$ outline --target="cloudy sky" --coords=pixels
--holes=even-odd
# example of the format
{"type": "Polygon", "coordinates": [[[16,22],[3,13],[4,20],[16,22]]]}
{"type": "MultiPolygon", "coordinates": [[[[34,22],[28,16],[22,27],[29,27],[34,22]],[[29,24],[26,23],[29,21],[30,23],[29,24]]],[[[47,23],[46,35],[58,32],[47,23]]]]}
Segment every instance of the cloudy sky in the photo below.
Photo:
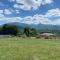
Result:
{"type": "Polygon", "coordinates": [[[39,23],[44,24],[49,24],[56,25],[60,25],[60,0],[0,0],[0,24],[2,24],[10,22],[17,22],[31,24],[41,24],[39,23]]]}

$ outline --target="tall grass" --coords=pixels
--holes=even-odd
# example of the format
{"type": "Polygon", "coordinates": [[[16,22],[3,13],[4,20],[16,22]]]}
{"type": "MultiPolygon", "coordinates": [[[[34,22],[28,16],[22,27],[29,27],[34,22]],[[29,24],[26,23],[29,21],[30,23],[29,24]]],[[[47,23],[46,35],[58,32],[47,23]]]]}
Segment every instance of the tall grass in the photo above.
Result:
{"type": "Polygon", "coordinates": [[[32,39],[28,38],[19,38],[13,37],[15,38],[1,38],[0,41],[0,60],[60,60],[60,40],[56,39],[57,40],[51,39],[53,40],[40,39],[30,38],[32,39]]]}

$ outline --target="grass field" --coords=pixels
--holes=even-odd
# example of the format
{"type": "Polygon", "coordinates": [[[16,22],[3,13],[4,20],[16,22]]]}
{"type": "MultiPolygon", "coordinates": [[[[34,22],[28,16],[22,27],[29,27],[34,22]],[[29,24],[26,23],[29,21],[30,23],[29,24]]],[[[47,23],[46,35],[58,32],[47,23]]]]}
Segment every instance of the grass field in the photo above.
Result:
{"type": "Polygon", "coordinates": [[[54,39],[50,40],[38,39],[30,38],[32,39],[28,38],[1,38],[0,41],[0,60],[60,60],[60,40],[56,39],[55,41],[54,39]]]}

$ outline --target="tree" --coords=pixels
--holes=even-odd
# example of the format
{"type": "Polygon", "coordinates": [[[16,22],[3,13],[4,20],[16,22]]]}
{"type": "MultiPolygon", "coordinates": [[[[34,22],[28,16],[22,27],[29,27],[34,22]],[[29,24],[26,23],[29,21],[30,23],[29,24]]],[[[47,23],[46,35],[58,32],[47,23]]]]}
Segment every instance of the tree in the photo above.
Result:
{"type": "Polygon", "coordinates": [[[8,24],[4,24],[2,30],[3,30],[3,34],[6,35],[17,35],[18,31],[18,27],[15,25],[8,24]]]}
{"type": "Polygon", "coordinates": [[[2,35],[2,26],[0,26],[0,35],[2,35]]]}
{"type": "Polygon", "coordinates": [[[28,31],[30,32],[30,36],[34,36],[33,37],[37,35],[37,30],[34,28],[32,28],[28,31]]]}
{"type": "Polygon", "coordinates": [[[29,36],[29,29],[30,29],[28,25],[24,28],[24,35],[25,33],[28,38],[29,36]]]}
{"type": "Polygon", "coordinates": [[[27,37],[32,36],[33,37],[37,35],[37,30],[33,28],[31,28],[28,26],[27,25],[24,29],[24,33],[25,33],[27,37]]]}

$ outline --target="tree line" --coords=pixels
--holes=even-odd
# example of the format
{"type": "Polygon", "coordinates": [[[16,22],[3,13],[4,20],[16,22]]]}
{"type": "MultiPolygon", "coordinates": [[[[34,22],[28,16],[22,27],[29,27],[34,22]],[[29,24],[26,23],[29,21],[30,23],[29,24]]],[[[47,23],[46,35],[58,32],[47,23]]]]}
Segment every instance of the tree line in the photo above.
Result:
{"type": "Polygon", "coordinates": [[[23,29],[16,25],[10,24],[5,24],[2,26],[0,26],[0,35],[9,35],[20,36],[24,35],[28,37],[34,37],[45,32],[47,32],[54,33],[60,35],[60,30],[40,30],[42,29],[38,30],[34,28],[30,28],[29,25],[26,25],[23,29]]]}
{"type": "Polygon", "coordinates": [[[24,29],[20,29],[17,25],[9,24],[5,24],[2,26],[0,26],[0,35],[12,35],[17,36],[26,35],[28,37],[32,36],[36,36],[37,34],[37,33],[36,29],[32,28],[30,28],[27,24],[27,27],[26,25],[24,29]]]}

